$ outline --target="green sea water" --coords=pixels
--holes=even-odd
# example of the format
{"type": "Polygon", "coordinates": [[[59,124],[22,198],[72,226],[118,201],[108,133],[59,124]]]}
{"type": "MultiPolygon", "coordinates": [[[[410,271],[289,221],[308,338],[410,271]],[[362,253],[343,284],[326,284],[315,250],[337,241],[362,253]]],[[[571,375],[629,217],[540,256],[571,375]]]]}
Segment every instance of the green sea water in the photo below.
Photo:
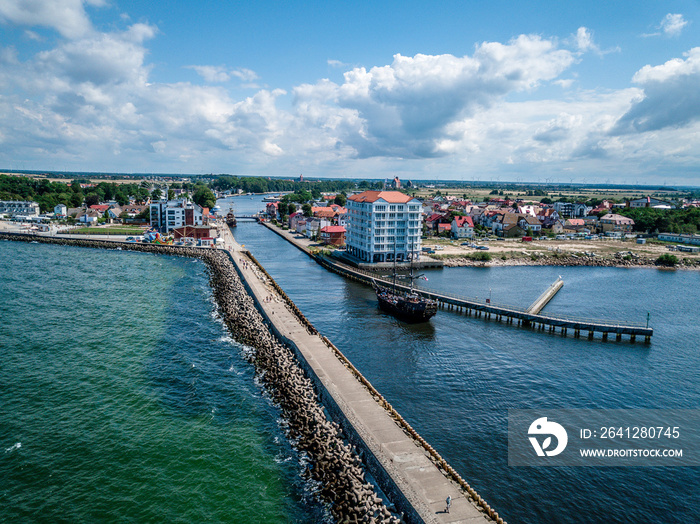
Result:
{"type": "Polygon", "coordinates": [[[245,349],[230,339],[217,316],[202,262],[192,259],[126,252],[0,241],[0,522],[315,522],[326,518],[299,474],[300,464],[278,425],[278,414],[255,382],[253,371],[244,358],[245,349]]]}

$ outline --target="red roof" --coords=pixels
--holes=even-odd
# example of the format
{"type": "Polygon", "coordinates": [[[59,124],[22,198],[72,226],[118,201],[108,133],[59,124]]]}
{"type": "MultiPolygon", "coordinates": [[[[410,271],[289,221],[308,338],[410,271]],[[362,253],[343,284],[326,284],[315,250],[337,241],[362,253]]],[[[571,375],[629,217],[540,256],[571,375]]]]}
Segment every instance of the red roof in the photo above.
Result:
{"type": "Polygon", "coordinates": [[[357,202],[367,202],[371,203],[376,201],[382,199],[389,203],[402,204],[407,203],[414,198],[410,196],[397,191],[368,191],[370,190],[348,197],[348,199],[357,202]]]}
{"type": "Polygon", "coordinates": [[[458,228],[465,227],[465,222],[469,227],[474,227],[473,221],[471,217],[469,216],[455,216],[454,218],[456,225],[458,228]]]}
{"type": "Polygon", "coordinates": [[[109,205],[91,205],[90,208],[98,211],[103,212],[107,211],[110,207],[109,205]]]}
{"type": "Polygon", "coordinates": [[[433,213],[424,220],[427,222],[433,222],[440,219],[444,218],[444,215],[433,213]]]}
{"type": "Polygon", "coordinates": [[[326,226],[320,229],[321,232],[330,233],[344,233],[346,232],[346,228],[342,226],[326,226]]]}

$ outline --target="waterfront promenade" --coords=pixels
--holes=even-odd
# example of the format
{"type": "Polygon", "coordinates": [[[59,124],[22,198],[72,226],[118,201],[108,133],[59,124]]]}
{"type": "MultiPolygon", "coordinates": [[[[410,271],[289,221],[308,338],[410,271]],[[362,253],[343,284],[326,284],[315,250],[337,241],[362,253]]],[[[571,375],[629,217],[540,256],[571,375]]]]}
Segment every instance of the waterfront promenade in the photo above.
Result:
{"type": "Polygon", "coordinates": [[[411,436],[392,414],[392,410],[380,404],[367,386],[358,379],[347,362],[343,362],[329,344],[318,334],[311,332],[290,309],[284,297],[280,296],[270,279],[241,246],[236,242],[228,228],[223,227],[221,231],[225,246],[231,253],[237,270],[261,312],[277,335],[295,349],[319,389],[327,408],[344,428],[352,443],[364,452],[365,462],[382,489],[390,495],[397,508],[411,520],[433,523],[477,523],[489,520],[485,514],[486,503],[471,490],[481,503],[479,508],[454,478],[450,479],[444,470],[451,469],[446,463],[437,465],[439,455],[411,436]],[[449,513],[445,512],[445,501],[449,495],[453,501],[449,513]]]}

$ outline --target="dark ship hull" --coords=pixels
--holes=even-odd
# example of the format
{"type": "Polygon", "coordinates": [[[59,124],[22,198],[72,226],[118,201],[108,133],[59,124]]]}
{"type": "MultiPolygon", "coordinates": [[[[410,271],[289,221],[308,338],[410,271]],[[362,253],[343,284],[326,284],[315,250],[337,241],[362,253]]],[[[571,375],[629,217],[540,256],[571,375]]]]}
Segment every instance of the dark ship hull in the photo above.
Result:
{"type": "Polygon", "coordinates": [[[405,295],[391,292],[390,290],[375,286],[379,307],[383,310],[402,320],[413,323],[426,322],[437,313],[437,303],[414,294],[409,294],[405,295]]]}
{"type": "Polygon", "coordinates": [[[237,225],[235,217],[233,214],[234,213],[228,213],[226,217],[226,224],[230,227],[234,227],[237,225]]]}

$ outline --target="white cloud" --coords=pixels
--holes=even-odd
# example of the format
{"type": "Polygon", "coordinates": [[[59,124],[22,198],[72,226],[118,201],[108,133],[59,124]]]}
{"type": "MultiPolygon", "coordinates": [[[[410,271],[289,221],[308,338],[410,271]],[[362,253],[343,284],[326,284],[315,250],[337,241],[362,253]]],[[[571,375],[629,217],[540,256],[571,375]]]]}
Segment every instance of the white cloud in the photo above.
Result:
{"type": "Polygon", "coordinates": [[[676,58],[658,66],[647,65],[634,74],[633,81],[643,87],[643,96],[633,102],[630,108],[621,117],[612,131],[615,134],[621,134],[653,131],[671,127],[683,127],[700,120],[700,54],[700,47],[692,49],[684,55],[685,59],[676,58]]]}
{"type": "Polygon", "coordinates": [[[680,34],[685,26],[689,23],[684,19],[682,14],[676,14],[668,13],[661,22],[660,27],[667,36],[676,36],[680,34]]]}
{"type": "Polygon", "coordinates": [[[0,4],[0,18],[13,23],[23,25],[51,27],[67,38],[78,38],[84,36],[92,30],[92,25],[85,11],[85,5],[98,6],[106,5],[104,0],[3,0],[0,4]]]}
{"type": "Polygon", "coordinates": [[[557,48],[555,42],[532,35],[521,35],[508,43],[486,42],[477,46],[473,56],[456,57],[452,55],[418,55],[410,57],[395,54],[393,64],[369,69],[357,68],[345,73],[343,85],[323,81],[315,86],[302,86],[294,91],[296,104],[302,104],[305,114],[327,115],[334,128],[352,132],[345,136],[338,136],[338,145],[351,146],[359,157],[381,156],[411,158],[439,156],[445,153],[448,125],[486,108],[509,93],[533,89],[543,82],[554,79],[574,62],[575,58],[570,51],[557,48]],[[337,119],[342,117],[349,118],[348,125],[340,126],[337,119]],[[316,103],[327,107],[309,110],[316,103]]]}
{"type": "Polygon", "coordinates": [[[207,82],[212,83],[225,82],[230,79],[230,75],[226,68],[222,66],[187,66],[187,68],[193,69],[207,82]]]}
{"type": "MultiPolygon", "coordinates": [[[[259,78],[257,74],[252,70],[243,68],[231,70],[223,66],[185,66],[188,68],[195,70],[206,82],[213,83],[217,83],[226,82],[233,77],[237,78],[244,82],[251,82],[259,78]]],[[[254,85],[247,84],[242,87],[254,87],[254,85]]]]}
{"type": "MultiPolygon", "coordinates": [[[[283,90],[258,88],[249,98],[235,98],[229,85],[199,85],[191,82],[159,83],[150,80],[147,43],[159,33],[153,25],[135,23],[123,31],[100,33],[90,30],[22,61],[14,47],[0,47],[0,130],[0,164],[10,165],[16,158],[36,159],[38,168],[63,168],[72,164],[88,169],[188,172],[211,170],[283,173],[302,171],[330,176],[375,176],[398,171],[419,177],[439,173],[477,174],[484,177],[525,172],[553,176],[573,168],[572,174],[602,169],[649,171],[661,159],[677,165],[700,165],[697,138],[700,134],[700,96],[694,86],[700,85],[700,50],[694,49],[681,58],[638,70],[633,79],[637,87],[602,92],[569,89],[579,80],[571,67],[585,52],[598,49],[588,28],[580,28],[566,50],[556,39],[524,34],[506,43],[486,42],[476,45],[471,55],[396,55],[389,64],[346,69],[341,83],[324,80],[294,87],[290,105],[283,90]],[[567,90],[565,99],[538,100],[536,89],[543,84],[556,84],[567,90]]],[[[250,69],[201,65],[191,66],[208,84],[237,81],[250,86],[259,76],[250,69]]]]}
{"type": "Polygon", "coordinates": [[[576,43],[577,47],[580,52],[586,52],[590,50],[594,51],[599,52],[598,45],[594,44],[592,36],[589,30],[585,27],[579,27],[577,31],[576,37],[576,43]]]}

